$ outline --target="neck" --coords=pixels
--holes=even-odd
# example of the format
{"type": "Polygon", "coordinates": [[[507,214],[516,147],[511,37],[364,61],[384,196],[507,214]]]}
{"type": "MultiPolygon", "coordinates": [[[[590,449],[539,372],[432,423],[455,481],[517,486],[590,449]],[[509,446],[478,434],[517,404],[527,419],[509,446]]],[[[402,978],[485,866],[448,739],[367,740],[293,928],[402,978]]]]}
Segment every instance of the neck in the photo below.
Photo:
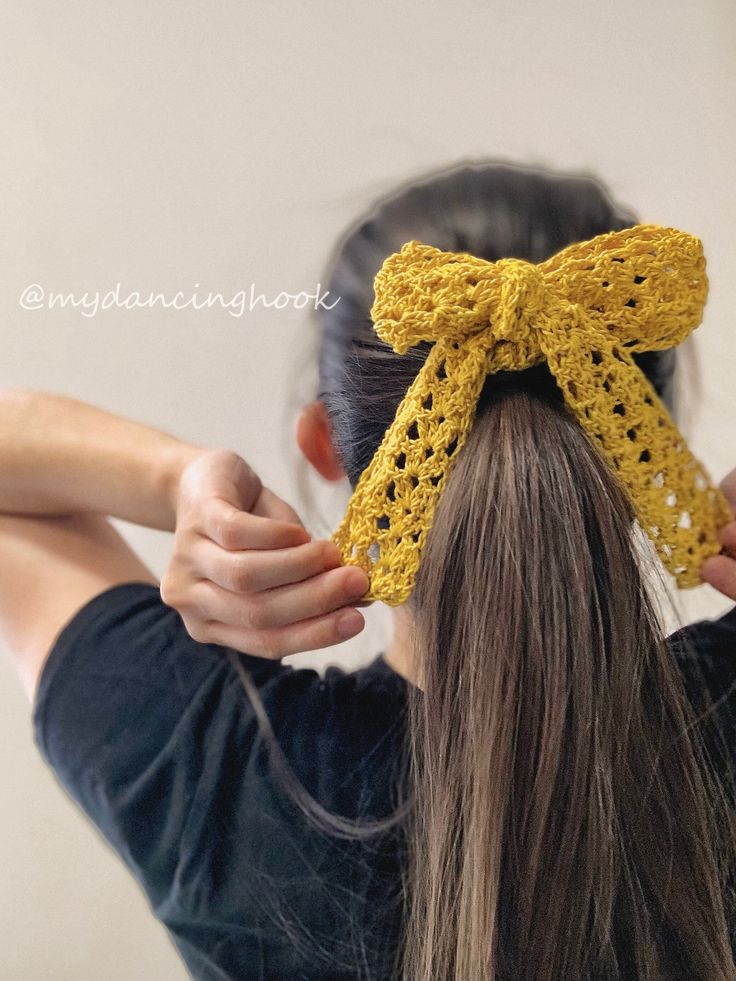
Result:
{"type": "Polygon", "coordinates": [[[391,668],[413,685],[421,687],[421,677],[415,662],[414,645],[414,631],[413,618],[407,609],[403,606],[395,609],[393,614],[394,626],[394,633],[391,641],[384,651],[384,659],[391,668]]]}

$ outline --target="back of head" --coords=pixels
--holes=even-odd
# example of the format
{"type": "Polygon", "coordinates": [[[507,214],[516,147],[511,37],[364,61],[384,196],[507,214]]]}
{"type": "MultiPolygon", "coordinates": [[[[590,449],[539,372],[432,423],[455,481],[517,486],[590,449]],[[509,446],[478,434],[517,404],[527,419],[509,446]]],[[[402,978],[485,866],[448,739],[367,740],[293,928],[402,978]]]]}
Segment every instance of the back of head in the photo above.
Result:
{"type": "MultiPolygon", "coordinates": [[[[643,580],[630,502],[612,471],[566,406],[549,371],[542,365],[526,371],[488,376],[468,440],[458,454],[433,518],[411,600],[423,689],[410,691],[409,733],[413,805],[408,837],[407,918],[400,973],[408,981],[503,981],[729,979],[735,976],[723,896],[726,856],[726,803],[707,771],[683,685],[643,580]]],[[[613,204],[600,183],[588,176],[560,175],[500,163],[465,165],[408,186],[381,203],[345,237],[332,260],[328,288],[341,302],[321,313],[320,392],[330,416],[336,446],[353,486],[372,457],[430,347],[423,343],[400,358],[376,337],[370,321],[373,278],[385,258],[410,239],[494,261],[508,256],[540,262],[571,243],[633,225],[637,218],[613,204]]],[[[674,351],[635,356],[670,406],[674,351]]]]}
{"type": "MultiPolygon", "coordinates": [[[[319,360],[320,393],[331,416],[336,440],[350,481],[354,485],[376,449],[399,404],[430,348],[424,343],[400,359],[375,335],[369,313],[374,299],[373,280],[385,258],[412,238],[445,251],[464,251],[492,262],[510,256],[540,263],[569,244],[636,224],[636,215],[612,202],[601,183],[590,176],[566,175],[502,163],[465,164],[408,184],[380,202],[344,235],[329,262],[327,285],[331,297],[341,298],[333,307],[319,310],[321,341],[319,360]]],[[[668,406],[672,408],[675,351],[637,352],[634,356],[668,406]]],[[[530,371],[526,376],[530,382],[536,376],[530,371]]]]}

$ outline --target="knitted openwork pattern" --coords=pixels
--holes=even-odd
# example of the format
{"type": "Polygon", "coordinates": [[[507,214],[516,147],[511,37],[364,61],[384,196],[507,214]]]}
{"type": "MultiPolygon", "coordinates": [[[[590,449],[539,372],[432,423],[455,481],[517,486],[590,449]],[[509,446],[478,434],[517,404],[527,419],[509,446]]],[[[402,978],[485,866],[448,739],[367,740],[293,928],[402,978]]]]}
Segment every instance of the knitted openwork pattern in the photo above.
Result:
{"type": "Polygon", "coordinates": [[[398,606],[410,595],[438,498],[469,431],[487,373],[524,369],[545,360],[570,408],[626,487],[639,522],[680,589],[698,585],[703,559],[720,551],[716,530],[733,518],[727,501],[692,454],[654,388],[631,357],[632,353],[669,348],[681,343],[701,321],[708,289],[701,241],[686,233],[657,225],[642,224],[571,245],[539,265],[511,257],[493,263],[465,253],[448,253],[412,240],[386,259],[374,280],[375,298],[371,313],[376,333],[400,355],[422,341],[435,342],[371,461],[361,475],[334,538],[344,563],[358,565],[368,573],[371,585],[364,598],[398,606]]]}

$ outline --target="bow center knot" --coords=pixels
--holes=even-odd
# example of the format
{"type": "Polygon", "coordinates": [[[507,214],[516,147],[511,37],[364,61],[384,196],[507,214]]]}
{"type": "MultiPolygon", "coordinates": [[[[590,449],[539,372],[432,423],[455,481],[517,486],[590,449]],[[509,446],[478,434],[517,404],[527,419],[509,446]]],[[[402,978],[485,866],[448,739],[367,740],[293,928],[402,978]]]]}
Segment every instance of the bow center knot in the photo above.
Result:
{"type": "Polygon", "coordinates": [[[544,309],[547,301],[547,293],[545,279],[542,271],[537,264],[517,258],[501,259],[496,264],[502,278],[499,322],[496,323],[494,333],[497,339],[515,339],[520,340],[527,335],[534,325],[534,321],[544,309]]]}

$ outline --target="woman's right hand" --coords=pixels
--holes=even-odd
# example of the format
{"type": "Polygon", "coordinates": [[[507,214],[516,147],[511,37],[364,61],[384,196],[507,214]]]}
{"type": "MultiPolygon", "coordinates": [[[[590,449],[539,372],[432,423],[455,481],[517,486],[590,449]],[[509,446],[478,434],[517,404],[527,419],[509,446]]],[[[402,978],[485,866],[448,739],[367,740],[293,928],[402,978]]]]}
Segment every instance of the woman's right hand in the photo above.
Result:
{"type": "Polygon", "coordinates": [[[246,462],[234,452],[219,449],[202,451],[184,467],[174,491],[176,526],[172,558],[160,584],[162,601],[179,612],[190,635],[198,642],[221,644],[252,655],[273,659],[337,644],[361,632],[366,621],[355,607],[370,605],[359,600],[369,588],[368,575],[356,566],[343,566],[338,548],[329,540],[313,541],[293,509],[265,486],[246,462]]]}
{"type": "MultiPolygon", "coordinates": [[[[729,554],[723,554],[710,557],[704,561],[701,567],[701,574],[704,580],[714,588],[732,600],[736,601],[736,518],[718,530],[718,539],[729,554]]],[[[736,516],[736,467],[721,482],[720,487],[727,499],[736,516]]]]}

